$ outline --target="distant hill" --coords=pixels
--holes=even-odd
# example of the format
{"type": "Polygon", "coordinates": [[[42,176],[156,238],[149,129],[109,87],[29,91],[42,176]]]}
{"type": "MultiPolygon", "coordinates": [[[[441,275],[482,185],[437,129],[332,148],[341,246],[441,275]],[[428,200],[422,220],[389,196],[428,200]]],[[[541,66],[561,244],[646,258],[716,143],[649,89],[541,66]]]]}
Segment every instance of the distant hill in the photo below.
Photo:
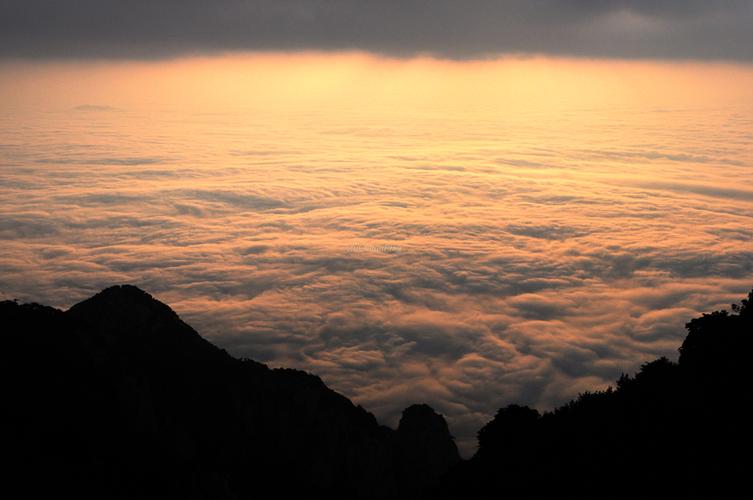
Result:
{"type": "Polygon", "coordinates": [[[441,474],[461,460],[443,417],[424,404],[406,409],[397,431],[379,425],[373,415],[326,387],[318,377],[296,370],[274,369],[250,360],[237,360],[204,339],[165,305],[134,286],[111,287],[65,311],[34,304],[0,303],[0,387],[2,391],[2,454],[12,466],[3,468],[3,488],[18,487],[22,498],[112,498],[249,499],[253,498],[358,499],[420,498],[423,492],[437,485],[441,474]]]}
{"type": "Polygon", "coordinates": [[[752,292],[740,305],[734,305],[731,312],[719,311],[694,319],[687,324],[688,334],[680,349],[679,363],[674,363],[664,358],[645,364],[634,377],[623,376],[613,388],[598,392],[582,394],[578,399],[543,415],[531,408],[513,405],[500,409],[495,418],[478,432],[479,449],[473,458],[455,467],[435,492],[435,498],[519,499],[542,498],[597,498],[601,499],[680,498],[736,498],[750,495],[750,477],[753,470],[753,296],[752,292]]]}

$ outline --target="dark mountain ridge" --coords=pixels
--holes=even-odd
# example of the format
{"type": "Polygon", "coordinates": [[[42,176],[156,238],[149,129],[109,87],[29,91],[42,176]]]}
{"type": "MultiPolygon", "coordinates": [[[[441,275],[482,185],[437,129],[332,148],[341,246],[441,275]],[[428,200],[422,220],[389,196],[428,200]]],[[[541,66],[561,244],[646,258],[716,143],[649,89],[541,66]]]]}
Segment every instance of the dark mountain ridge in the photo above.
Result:
{"type": "Polygon", "coordinates": [[[119,286],[108,289],[64,312],[37,304],[0,303],[0,320],[3,324],[2,385],[6,398],[5,453],[15,461],[14,478],[33,490],[75,491],[80,496],[104,498],[252,498],[268,494],[288,498],[398,498],[427,489],[459,458],[443,418],[430,410],[417,418],[433,425],[440,419],[446,433],[432,433],[445,455],[440,459],[422,456],[421,439],[401,428],[396,431],[379,425],[373,415],[326,387],[318,377],[297,370],[269,368],[252,360],[237,360],[201,337],[168,307],[134,286],[119,286]],[[425,458],[438,467],[416,476],[411,470],[425,458]]]}
{"type": "Polygon", "coordinates": [[[752,292],[740,305],[732,305],[732,313],[719,311],[691,320],[686,326],[689,332],[680,349],[679,361],[675,363],[664,357],[644,365],[634,377],[623,375],[613,389],[585,394],[565,405],[543,415],[534,409],[513,405],[500,409],[495,418],[478,432],[479,449],[472,459],[457,466],[445,477],[436,496],[440,498],[548,498],[556,496],[568,498],[608,498],[631,499],[650,497],[685,498],[736,498],[749,489],[749,479],[753,471],[753,363],[753,296],[752,292]]]}
{"type": "Polygon", "coordinates": [[[472,459],[461,462],[444,418],[426,405],[414,405],[405,410],[396,431],[378,424],[373,415],[330,389],[316,376],[290,369],[270,369],[256,361],[235,359],[200,336],[168,307],[134,286],[111,287],[65,311],[39,305],[0,301],[1,338],[0,376],[4,405],[0,430],[6,462],[2,478],[7,490],[17,487],[28,498],[75,495],[80,498],[339,498],[388,499],[397,498],[633,498],[662,496],[723,499],[747,488],[747,477],[753,470],[753,402],[751,356],[753,345],[753,292],[730,312],[718,311],[689,321],[677,364],[664,358],[645,364],[634,377],[622,376],[614,388],[583,395],[550,413],[515,405],[500,409],[495,418],[478,432],[479,449],[472,459]]]}

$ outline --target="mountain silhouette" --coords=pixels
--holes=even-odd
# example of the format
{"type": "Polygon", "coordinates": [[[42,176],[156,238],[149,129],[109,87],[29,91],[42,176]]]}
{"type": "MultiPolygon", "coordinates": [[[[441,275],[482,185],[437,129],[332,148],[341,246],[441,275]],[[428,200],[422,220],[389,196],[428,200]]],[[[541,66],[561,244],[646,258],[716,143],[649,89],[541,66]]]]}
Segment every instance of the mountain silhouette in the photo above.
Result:
{"type": "Polygon", "coordinates": [[[318,377],[297,370],[274,369],[250,360],[237,360],[204,339],[165,305],[134,286],[112,287],[64,311],[35,304],[0,303],[3,348],[0,355],[0,373],[4,403],[2,422],[3,453],[11,467],[4,467],[5,488],[12,484],[27,498],[74,496],[80,498],[178,498],[182,499],[311,498],[414,498],[438,484],[439,476],[460,460],[444,419],[426,406],[406,410],[398,431],[379,425],[373,415],[327,387],[318,377]]]}
{"type": "Polygon", "coordinates": [[[689,321],[677,364],[665,358],[644,364],[636,376],[623,375],[612,389],[586,393],[549,413],[514,404],[501,409],[478,433],[479,450],[470,460],[461,461],[445,419],[426,404],[407,407],[396,430],[379,425],[373,415],[330,389],[316,376],[291,369],[271,369],[253,360],[236,359],[204,339],[167,306],[136,287],[126,285],[109,288],[65,311],[35,304],[0,301],[0,384],[3,400],[1,422],[3,487],[21,498],[66,497],[108,499],[244,499],[269,498],[355,499],[544,498],[638,498],[645,497],[728,498],[748,490],[747,477],[753,469],[753,390],[753,292],[730,312],[720,310],[689,321]]]}
{"type": "Polygon", "coordinates": [[[681,347],[678,364],[662,358],[644,365],[634,377],[623,375],[614,388],[585,394],[561,407],[543,414],[534,409],[513,405],[500,409],[492,421],[478,431],[478,453],[445,476],[434,498],[607,498],[630,499],[650,497],[683,498],[736,498],[749,490],[749,479],[753,466],[753,291],[740,305],[733,305],[732,312],[719,311],[694,319],[687,324],[688,334],[681,347]]]}

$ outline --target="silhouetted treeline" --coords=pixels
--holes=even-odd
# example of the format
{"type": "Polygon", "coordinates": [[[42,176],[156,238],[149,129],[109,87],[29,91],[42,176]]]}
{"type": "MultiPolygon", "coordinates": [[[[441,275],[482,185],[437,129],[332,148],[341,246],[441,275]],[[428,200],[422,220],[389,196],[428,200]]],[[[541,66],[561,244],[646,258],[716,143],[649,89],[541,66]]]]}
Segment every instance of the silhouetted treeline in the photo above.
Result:
{"type": "Polygon", "coordinates": [[[500,409],[495,418],[478,432],[479,449],[472,459],[457,466],[444,478],[442,486],[435,493],[436,498],[652,498],[736,498],[750,495],[750,478],[753,471],[753,388],[753,295],[752,291],[748,298],[728,311],[719,311],[694,319],[687,324],[688,334],[681,347],[678,364],[662,358],[644,365],[634,377],[622,376],[615,387],[599,392],[582,394],[578,399],[543,415],[534,409],[513,405],[500,409]]]}
{"type": "Polygon", "coordinates": [[[111,287],[65,312],[35,304],[0,303],[0,384],[3,404],[0,419],[3,462],[1,485],[16,498],[185,499],[322,498],[344,499],[455,498],[726,498],[745,496],[753,463],[750,452],[753,441],[753,364],[753,293],[730,312],[715,312],[690,321],[677,364],[664,358],[645,364],[634,377],[622,376],[614,388],[587,394],[549,413],[511,404],[478,432],[479,450],[471,460],[461,462],[444,418],[424,404],[405,409],[397,431],[379,425],[371,414],[325,386],[318,377],[295,370],[269,368],[252,360],[237,360],[200,337],[169,308],[133,286],[111,287]]]}
{"type": "Polygon", "coordinates": [[[2,390],[2,455],[13,465],[4,467],[1,487],[6,493],[20,487],[14,498],[223,499],[280,498],[414,498],[438,481],[439,476],[460,459],[444,419],[425,405],[408,408],[397,431],[378,425],[374,416],[325,386],[319,378],[299,371],[284,369],[271,370],[256,361],[234,359],[199,336],[168,307],[133,286],[112,287],[64,312],[35,304],[0,303],[0,386],[2,390]]]}

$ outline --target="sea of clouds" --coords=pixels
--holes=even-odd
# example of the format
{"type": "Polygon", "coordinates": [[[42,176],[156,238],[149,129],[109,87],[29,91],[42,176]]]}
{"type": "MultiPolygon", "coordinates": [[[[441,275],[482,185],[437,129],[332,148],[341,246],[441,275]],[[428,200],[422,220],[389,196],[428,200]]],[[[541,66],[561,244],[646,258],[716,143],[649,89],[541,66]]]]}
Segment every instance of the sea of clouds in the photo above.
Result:
{"type": "Polygon", "coordinates": [[[685,322],[700,312],[727,306],[753,288],[753,115],[747,110],[639,109],[505,115],[480,112],[448,118],[429,112],[408,117],[396,110],[374,114],[304,110],[274,116],[239,110],[213,114],[132,111],[93,105],[64,111],[0,116],[0,297],[46,303],[65,308],[113,283],[135,283],[168,304],[201,333],[235,355],[307,370],[393,426],[407,404],[426,401],[446,416],[466,455],[473,450],[476,430],[502,405],[517,402],[548,409],[586,390],[601,389],[660,354],[675,358],[685,322]]]}

